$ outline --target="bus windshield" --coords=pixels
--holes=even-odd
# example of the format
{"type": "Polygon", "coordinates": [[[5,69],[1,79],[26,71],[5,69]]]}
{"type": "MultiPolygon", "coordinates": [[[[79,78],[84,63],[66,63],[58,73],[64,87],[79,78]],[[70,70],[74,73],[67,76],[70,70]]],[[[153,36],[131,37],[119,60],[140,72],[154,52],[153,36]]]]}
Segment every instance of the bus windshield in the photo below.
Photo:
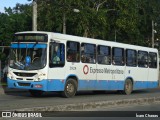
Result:
{"type": "Polygon", "coordinates": [[[44,68],[46,64],[46,55],[47,57],[46,53],[47,49],[46,51],[47,45],[45,44],[38,44],[34,43],[36,44],[12,44],[11,49],[10,55],[10,59],[9,66],[12,68],[20,70],[36,70],[44,68]]]}

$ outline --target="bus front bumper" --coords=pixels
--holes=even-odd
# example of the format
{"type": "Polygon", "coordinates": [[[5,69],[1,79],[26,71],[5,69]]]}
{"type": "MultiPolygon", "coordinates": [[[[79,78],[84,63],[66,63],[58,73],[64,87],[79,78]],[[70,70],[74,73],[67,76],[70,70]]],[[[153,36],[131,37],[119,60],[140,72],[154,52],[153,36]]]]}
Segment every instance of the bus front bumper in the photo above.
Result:
{"type": "Polygon", "coordinates": [[[7,78],[7,82],[8,88],[24,89],[29,90],[36,90],[47,91],[45,92],[50,91],[63,91],[64,89],[64,82],[61,82],[61,80],[44,80],[46,79],[39,81],[29,81],[15,80],[7,78]]]}

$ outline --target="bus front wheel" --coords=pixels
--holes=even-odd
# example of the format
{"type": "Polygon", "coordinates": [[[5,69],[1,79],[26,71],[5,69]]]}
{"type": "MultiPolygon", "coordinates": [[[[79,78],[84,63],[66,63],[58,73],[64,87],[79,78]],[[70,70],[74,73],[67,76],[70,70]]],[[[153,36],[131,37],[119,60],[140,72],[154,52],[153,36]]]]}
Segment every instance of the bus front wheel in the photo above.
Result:
{"type": "Polygon", "coordinates": [[[77,91],[77,82],[73,79],[68,79],[66,82],[64,91],[62,93],[63,97],[69,98],[75,96],[75,95],[77,91]]]}
{"type": "Polygon", "coordinates": [[[35,97],[41,97],[43,93],[43,91],[39,90],[29,90],[30,94],[35,97]]]}
{"type": "Polygon", "coordinates": [[[128,78],[125,82],[124,90],[124,94],[128,95],[132,93],[133,88],[133,84],[131,80],[129,79],[128,78]]]}

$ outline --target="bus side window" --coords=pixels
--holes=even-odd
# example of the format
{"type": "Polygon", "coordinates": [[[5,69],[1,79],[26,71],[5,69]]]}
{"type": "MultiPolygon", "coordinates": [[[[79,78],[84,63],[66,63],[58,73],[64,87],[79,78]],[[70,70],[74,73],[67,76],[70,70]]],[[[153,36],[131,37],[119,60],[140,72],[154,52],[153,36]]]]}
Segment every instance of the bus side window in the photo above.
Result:
{"type": "Polygon", "coordinates": [[[157,68],[157,54],[152,52],[150,52],[149,55],[149,67],[152,68],[157,68]]]}
{"type": "Polygon", "coordinates": [[[80,60],[80,43],[79,42],[67,41],[67,61],[70,62],[79,62],[80,60]]]}
{"type": "Polygon", "coordinates": [[[96,45],[95,44],[83,43],[81,45],[81,62],[84,63],[94,63],[92,64],[96,63],[96,45]]]}
{"type": "Polygon", "coordinates": [[[124,50],[125,49],[121,48],[114,47],[112,51],[112,64],[117,65],[123,66],[124,64],[124,50]]]}
{"type": "Polygon", "coordinates": [[[127,49],[126,52],[126,65],[129,66],[133,67],[137,66],[137,54],[136,50],[127,49]]]}
{"type": "Polygon", "coordinates": [[[145,51],[138,51],[138,65],[139,67],[143,67],[147,68],[148,66],[148,53],[145,51]]]}
{"type": "Polygon", "coordinates": [[[97,58],[98,56],[97,61],[98,59],[98,64],[104,64],[108,65],[111,64],[111,55],[110,51],[111,53],[111,48],[107,46],[105,46],[99,45],[98,48],[97,54],[98,52],[97,58]]]}

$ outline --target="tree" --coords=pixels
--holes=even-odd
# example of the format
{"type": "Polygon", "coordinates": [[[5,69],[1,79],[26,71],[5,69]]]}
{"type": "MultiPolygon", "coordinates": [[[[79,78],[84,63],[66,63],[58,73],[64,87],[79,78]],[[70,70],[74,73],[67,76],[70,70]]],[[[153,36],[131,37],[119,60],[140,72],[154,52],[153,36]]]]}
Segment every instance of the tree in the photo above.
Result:
{"type": "MultiPolygon", "coordinates": [[[[159,36],[159,28],[160,13],[159,9],[160,1],[158,0],[140,0],[142,1],[136,0],[89,0],[85,1],[79,0],[37,0],[38,8],[38,31],[45,31],[58,32],[63,33],[65,26],[66,28],[66,33],[69,34],[74,35],[94,38],[115,41],[126,43],[139,45],[146,46],[151,46],[152,28],[151,21],[154,20],[159,25],[155,27],[158,32],[155,36],[158,38],[159,36]],[[73,9],[79,9],[80,12],[74,13],[73,9]]],[[[3,22],[3,24],[0,24],[0,31],[2,34],[0,37],[0,39],[6,39],[8,45],[12,38],[13,33],[19,31],[32,30],[32,4],[26,5],[18,4],[12,9],[7,7],[5,13],[0,13],[0,22],[3,22]]]]}
{"type": "MultiPolygon", "coordinates": [[[[5,13],[0,13],[0,42],[2,43],[3,40],[3,46],[9,46],[11,41],[13,40],[14,34],[15,32],[24,31],[28,31],[32,29],[31,23],[32,23],[31,5],[26,4],[26,5],[21,4],[17,4],[13,9],[9,7],[10,8],[5,8],[5,13]]],[[[5,54],[0,49],[0,59],[3,61],[7,58],[5,54]]]]}

